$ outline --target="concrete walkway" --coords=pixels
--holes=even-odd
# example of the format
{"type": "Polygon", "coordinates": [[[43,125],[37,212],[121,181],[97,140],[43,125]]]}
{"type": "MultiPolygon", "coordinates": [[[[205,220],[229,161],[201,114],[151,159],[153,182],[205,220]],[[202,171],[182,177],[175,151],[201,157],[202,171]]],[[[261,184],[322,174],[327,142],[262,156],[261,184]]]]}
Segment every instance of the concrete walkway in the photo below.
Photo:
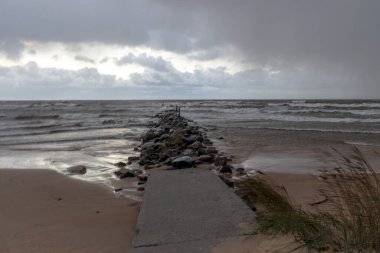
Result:
{"type": "Polygon", "coordinates": [[[214,246],[225,239],[238,236],[244,233],[243,227],[255,222],[255,216],[245,203],[212,172],[206,169],[191,169],[164,171],[153,172],[149,177],[137,225],[137,234],[134,241],[134,248],[129,252],[136,253],[170,253],[174,252],[187,253],[209,253],[214,246]]]}

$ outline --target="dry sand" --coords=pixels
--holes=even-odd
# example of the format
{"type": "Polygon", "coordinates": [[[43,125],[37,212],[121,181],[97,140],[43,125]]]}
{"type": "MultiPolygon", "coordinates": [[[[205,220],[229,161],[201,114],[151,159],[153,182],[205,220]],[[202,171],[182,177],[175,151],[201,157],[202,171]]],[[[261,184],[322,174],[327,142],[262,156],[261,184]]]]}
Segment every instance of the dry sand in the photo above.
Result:
{"type": "Polygon", "coordinates": [[[85,253],[108,252],[112,253],[127,252],[131,246],[135,231],[135,227],[140,203],[124,198],[117,198],[112,191],[104,186],[73,179],[53,171],[45,170],[14,170],[0,170],[0,253],[11,253],[78,252],[85,253]]]}

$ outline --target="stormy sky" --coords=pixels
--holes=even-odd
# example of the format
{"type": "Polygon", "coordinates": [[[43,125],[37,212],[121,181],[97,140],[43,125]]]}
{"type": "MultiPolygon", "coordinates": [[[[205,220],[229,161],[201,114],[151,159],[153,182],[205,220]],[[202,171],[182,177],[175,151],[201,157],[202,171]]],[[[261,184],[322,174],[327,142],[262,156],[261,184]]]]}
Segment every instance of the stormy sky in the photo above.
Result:
{"type": "Polygon", "coordinates": [[[342,98],[380,98],[380,0],[320,0],[316,1],[294,0],[138,0],[0,0],[0,99],[219,99],[267,99],[319,98],[323,99],[342,98]]]}

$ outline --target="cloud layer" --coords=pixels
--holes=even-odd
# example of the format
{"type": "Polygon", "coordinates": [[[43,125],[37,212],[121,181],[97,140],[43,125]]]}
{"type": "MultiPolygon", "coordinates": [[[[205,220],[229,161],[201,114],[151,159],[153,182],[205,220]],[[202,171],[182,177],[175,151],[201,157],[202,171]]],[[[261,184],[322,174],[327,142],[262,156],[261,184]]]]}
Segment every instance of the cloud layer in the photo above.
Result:
{"type": "MultiPolygon", "coordinates": [[[[212,90],[221,97],[228,98],[227,90],[234,97],[258,96],[262,94],[272,98],[307,97],[376,98],[380,92],[380,52],[379,48],[380,42],[380,1],[374,0],[322,0],[318,1],[278,0],[200,0],[186,1],[164,0],[79,0],[53,1],[1,0],[0,5],[0,51],[10,60],[21,59],[27,47],[24,41],[35,41],[41,43],[57,42],[70,44],[77,53],[73,60],[89,65],[87,70],[67,71],[63,69],[39,68],[41,76],[25,75],[33,67],[18,63],[18,67],[2,67],[0,80],[9,80],[11,73],[25,83],[52,82],[63,72],[71,78],[61,80],[62,87],[73,88],[70,83],[79,83],[76,78],[89,81],[96,76],[95,72],[85,75],[88,70],[97,71],[97,64],[109,63],[119,67],[141,66],[143,71],[132,73],[129,80],[122,80],[129,87],[138,87],[144,95],[142,87],[167,87],[169,96],[181,95],[182,90],[191,91],[191,96],[197,96],[205,90],[212,90]],[[232,59],[245,67],[233,74],[220,67],[199,68],[192,72],[176,69],[174,63],[164,57],[150,54],[149,50],[171,52],[196,61],[205,62],[220,58],[232,59]],[[84,54],[80,48],[75,49],[75,44],[95,42],[116,46],[145,47],[147,52],[131,53],[115,58],[105,58],[102,62],[94,60],[94,55],[84,54]]],[[[120,86],[120,80],[102,74],[95,87],[101,84],[110,87],[120,86]]],[[[232,61],[226,68],[233,66],[232,61]]]]}

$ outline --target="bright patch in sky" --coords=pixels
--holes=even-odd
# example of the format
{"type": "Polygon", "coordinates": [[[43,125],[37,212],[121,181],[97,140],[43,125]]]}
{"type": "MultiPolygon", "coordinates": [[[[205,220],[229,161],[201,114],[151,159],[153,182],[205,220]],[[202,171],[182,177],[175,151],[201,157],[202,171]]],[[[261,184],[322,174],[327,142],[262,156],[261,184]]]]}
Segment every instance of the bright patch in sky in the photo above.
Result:
{"type": "Polygon", "coordinates": [[[46,68],[53,68],[71,70],[78,70],[84,68],[96,68],[102,74],[109,75],[113,75],[117,78],[129,80],[132,73],[143,73],[146,67],[137,63],[131,62],[127,64],[116,64],[122,57],[131,54],[135,56],[139,56],[143,55],[153,58],[160,58],[173,66],[177,71],[194,73],[197,70],[204,70],[214,68],[224,68],[226,73],[234,74],[247,68],[240,62],[227,57],[207,60],[199,60],[195,59],[190,55],[182,55],[171,52],[144,47],[134,47],[96,43],[86,43],[68,44],[52,42],[23,41],[24,48],[19,59],[9,59],[4,55],[0,55],[0,66],[11,66],[24,65],[30,62],[35,62],[39,67],[46,68]]]}

